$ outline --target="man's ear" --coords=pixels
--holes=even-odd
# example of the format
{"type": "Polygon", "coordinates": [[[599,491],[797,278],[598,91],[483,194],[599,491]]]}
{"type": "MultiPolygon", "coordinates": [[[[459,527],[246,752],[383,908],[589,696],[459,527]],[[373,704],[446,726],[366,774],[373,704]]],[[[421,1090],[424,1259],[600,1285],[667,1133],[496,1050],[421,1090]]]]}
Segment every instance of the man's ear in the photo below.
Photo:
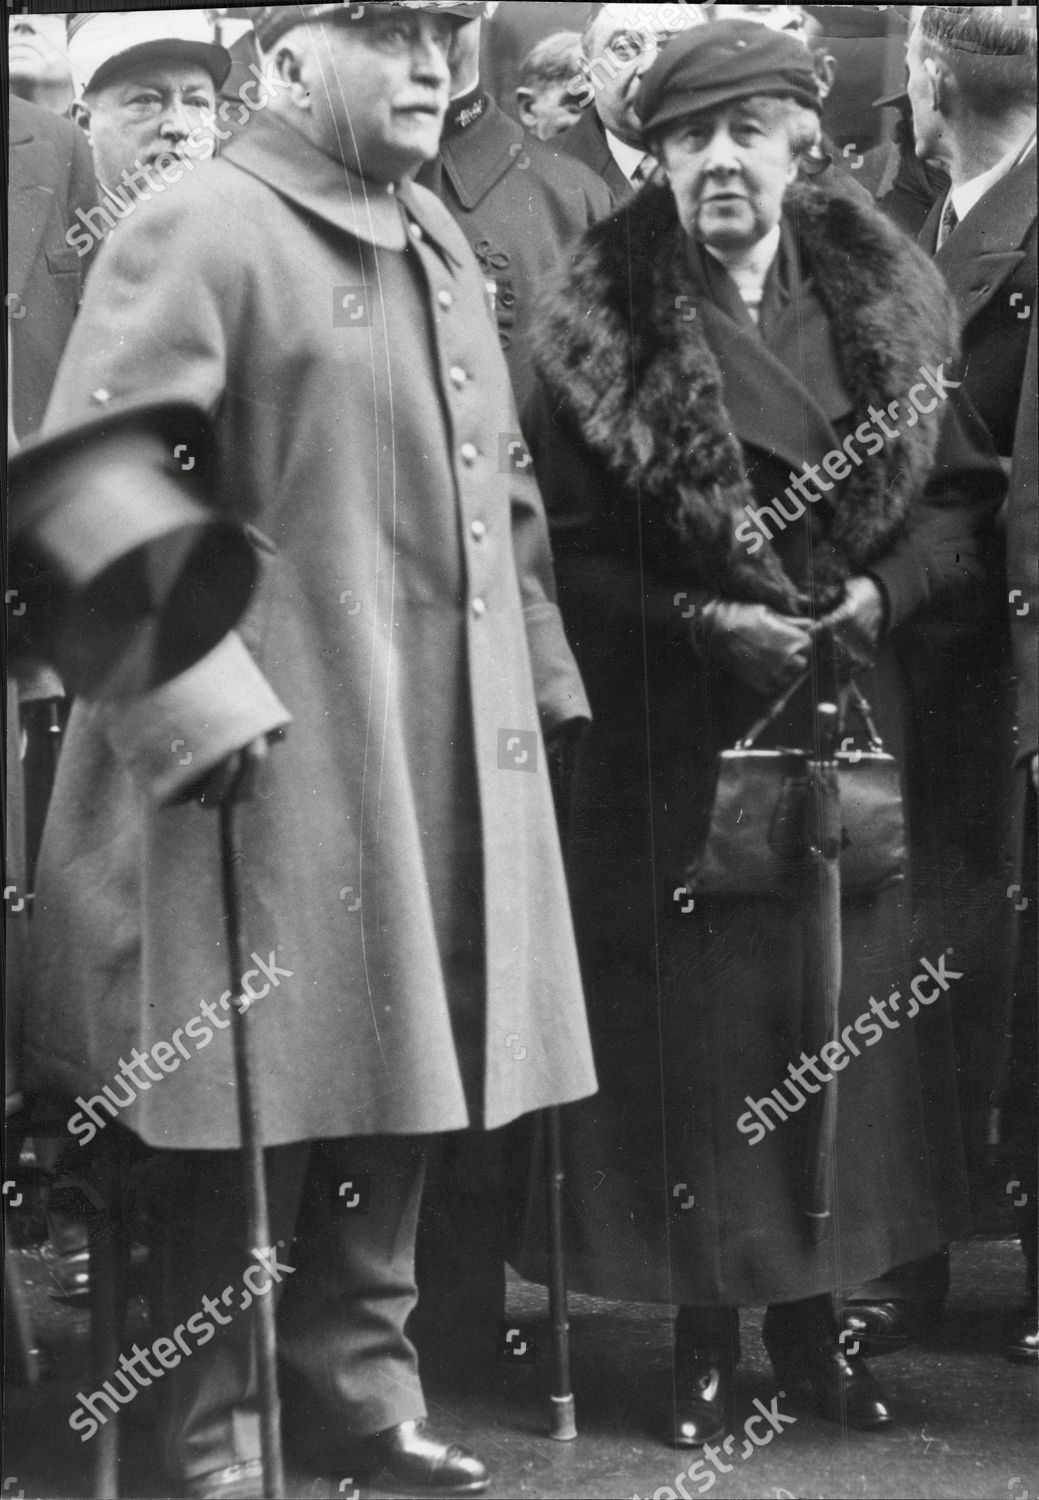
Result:
{"type": "Polygon", "coordinates": [[[280,45],[269,62],[269,66],[274,76],[283,86],[287,86],[290,100],[300,110],[310,110],[310,92],[304,77],[304,59],[298,50],[289,45],[280,45]]]}
{"type": "Polygon", "coordinates": [[[90,142],[91,136],[90,129],[92,114],[91,107],[83,100],[76,100],[71,105],[69,111],[70,119],[82,129],[90,142]]]}
{"type": "Polygon", "coordinates": [[[813,61],[821,99],[825,100],[832,91],[836,75],[836,60],[831,54],[817,54],[813,61]]]}
{"type": "Polygon", "coordinates": [[[945,107],[948,101],[949,79],[946,71],[934,58],[928,57],[923,60],[924,71],[928,80],[932,108],[937,112],[946,112],[945,107]]]}
{"type": "Polygon", "coordinates": [[[532,89],[525,87],[517,87],[516,93],[519,121],[526,129],[534,130],[537,124],[536,115],[533,108],[533,104],[535,96],[532,89]]]}

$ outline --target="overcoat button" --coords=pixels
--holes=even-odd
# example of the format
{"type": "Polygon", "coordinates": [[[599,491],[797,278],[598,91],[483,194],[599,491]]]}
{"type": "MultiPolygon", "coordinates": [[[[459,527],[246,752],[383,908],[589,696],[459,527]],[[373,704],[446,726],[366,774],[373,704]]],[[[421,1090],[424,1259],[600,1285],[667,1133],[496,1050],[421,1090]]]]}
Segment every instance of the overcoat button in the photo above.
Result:
{"type": "Polygon", "coordinates": [[[470,526],[471,534],[475,540],[479,541],[485,538],[487,531],[486,525],[480,520],[474,520],[470,526]]]}
{"type": "Polygon", "coordinates": [[[453,365],[449,371],[449,377],[451,382],[455,388],[461,390],[466,384],[468,378],[467,373],[461,366],[453,365]]]}
{"type": "Polygon", "coordinates": [[[466,466],[471,467],[476,461],[478,457],[478,450],[475,445],[470,442],[465,442],[460,449],[460,456],[463,462],[466,466]]]}
{"type": "Polygon", "coordinates": [[[450,310],[453,305],[453,297],[450,291],[442,288],[437,294],[437,302],[440,308],[445,311],[450,310]]]}
{"type": "Polygon", "coordinates": [[[486,606],[485,601],[481,598],[475,598],[471,604],[472,614],[477,618],[482,617],[486,611],[486,606]]]}

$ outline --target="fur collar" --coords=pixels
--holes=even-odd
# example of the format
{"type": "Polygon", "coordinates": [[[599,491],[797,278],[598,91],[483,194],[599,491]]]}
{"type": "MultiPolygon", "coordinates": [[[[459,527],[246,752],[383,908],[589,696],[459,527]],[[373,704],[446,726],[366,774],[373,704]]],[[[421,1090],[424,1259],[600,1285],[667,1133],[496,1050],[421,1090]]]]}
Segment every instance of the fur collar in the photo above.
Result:
{"type": "MultiPolygon", "coordinates": [[[[708,568],[727,594],[796,612],[807,600],[768,542],[753,555],[733,534],[755,499],[722,394],[719,368],[698,321],[676,318],[677,296],[699,300],[669,188],[647,188],[630,204],[588,231],[539,322],[535,360],[553,400],[569,412],[585,441],[640,504],[647,551],[673,571],[683,555],[697,574],[708,568]]],[[[859,423],[867,421],[870,404],[883,411],[895,399],[905,403],[923,365],[938,366],[955,350],[957,322],[951,299],[929,260],[897,228],[838,189],[801,183],[790,190],[784,210],[794,225],[802,262],[831,321],[841,368],[859,423]]],[[[813,561],[812,595],[816,606],[838,593],[844,581],[880,558],[907,531],[909,508],[932,467],[942,413],[941,402],[933,416],[899,426],[898,436],[852,471],[842,487],[829,537],[813,561]]]]}

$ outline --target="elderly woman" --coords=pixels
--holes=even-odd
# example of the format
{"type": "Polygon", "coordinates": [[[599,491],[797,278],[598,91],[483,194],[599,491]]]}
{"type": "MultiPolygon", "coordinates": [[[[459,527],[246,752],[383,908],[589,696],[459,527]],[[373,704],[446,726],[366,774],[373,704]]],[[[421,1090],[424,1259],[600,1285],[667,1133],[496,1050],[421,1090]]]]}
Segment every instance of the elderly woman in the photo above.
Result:
{"type": "MultiPolygon", "coordinates": [[[[687,1447],[714,1441],[730,1424],[741,1305],[768,1305],[763,1338],[784,1391],[809,1395],[822,1416],[869,1430],[892,1422],[888,1402],[866,1365],[838,1337],[831,1294],[943,1244],[961,1225],[964,1206],[955,1122],[936,1117],[955,1089],[935,1054],[945,993],[955,986],[954,955],[910,950],[905,883],[844,902],[840,1032],[851,1041],[839,1082],[832,1230],[811,1233],[803,1179],[812,1158],[813,1096],[828,1086],[802,1050],[805,997],[814,951],[789,900],[687,897],[682,887],[712,802],[717,757],[808,671],[758,745],[812,746],[818,637],[834,636],[845,682],[855,672],[892,746],[898,747],[900,691],[893,646],[901,623],[940,594],[976,585],[976,535],[1000,503],[1002,474],[972,447],[950,409],[954,316],[939,276],[896,228],[841,190],[798,181],[799,157],[818,137],[818,94],[809,56],[797,40],[745,21],[727,21],[677,37],[646,74],[636,108],[666,177],[587,234],[543,321],[528,437],[554,531],[561,606],[595,712],[573,773],[569,834],[571,886],[602,1093],[565,1113],[566,1224],[572,1285],[599,1296],[678,1304],[672,1442],[687,1447]],[[885,1007],[922,972],[940,975],[921,1006],[885,1007]]],[[[520,1266],[541,1273],[532,1224],[520,1266]]]]}

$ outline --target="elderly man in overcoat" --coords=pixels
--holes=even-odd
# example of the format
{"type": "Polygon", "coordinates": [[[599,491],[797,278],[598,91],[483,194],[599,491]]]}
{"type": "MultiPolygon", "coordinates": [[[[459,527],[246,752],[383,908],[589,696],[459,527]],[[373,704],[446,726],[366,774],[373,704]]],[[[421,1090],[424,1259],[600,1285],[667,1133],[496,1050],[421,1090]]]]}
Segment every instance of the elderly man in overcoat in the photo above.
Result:
{"type": "MultiPolygon", "coordinates": [[[[275,97],[219,159],[132,213],[103,247],[50,409],[47,431],[184,401],[212,422],[213,446],[156,437],[156,463],[175,473],[208,463],[213,504],[248,525],[264,560],[261,582],[240,630],[179,679],[120,706],[76,706],[42,857],[31,1048],[40,1077],[75,1101],[70,1125],[83,1142],[125,1126],[161,1154],[152,1214],[158,1329],[166,1333],[243,1275],[237,1140],[216,819],[209,804],[248,769],[256,794],[243,811],[239,865],[258,1071],[258,1108],[283,1288],[278,1321],[291,1434],[311,1462],[366,1465],[407,1488],[476,1494],[488,1480],[477,1458],[424,1432],[423,1392],[404,1324],[415,1302],[414,1235],[428,1137],[472,1125],[490,1128],[595,1088],[545,755],[588,714],[581,681],[559,625],[542,505],[523,458],[507,375],[475,259],[446,212],[405,174],[435,154],[448,97],[447,50],[454,21],[430,7],[267,7],[256,22],[275,97]]],[[[193,1495],[256,1494],[259,1438],[250,1320],[238,1313],[162,1378],[164,1462],[193,1495]]],[[[105,1412],[75,1411],[82,1437],[105,1412]]]]}

